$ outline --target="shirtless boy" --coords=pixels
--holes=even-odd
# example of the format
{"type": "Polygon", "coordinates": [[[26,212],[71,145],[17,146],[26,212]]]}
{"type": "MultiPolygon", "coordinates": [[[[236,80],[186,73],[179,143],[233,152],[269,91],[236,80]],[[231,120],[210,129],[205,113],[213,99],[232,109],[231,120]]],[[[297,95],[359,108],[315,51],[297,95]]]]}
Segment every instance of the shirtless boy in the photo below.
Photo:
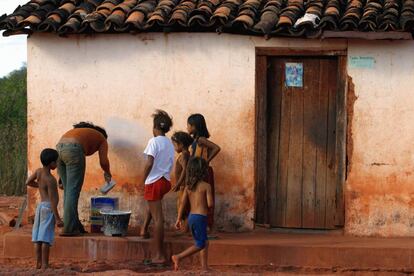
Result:
{"type": "Polygon", "coordinates": [[[58,227],[63,227],[63,223],[59,215],[57,208],[59,197],[57,187],[57,182],[51,171],[57,168],[58,152],[53,149],[44,149],[41,153],[40,157],[43,167],[36,170],[26,181],[26,185],[39,189],[41,201],[38,205],[36,209],[35,219],[32,231],[32,240],[35,244],[35,250],[37,261],[36,268],[48,269],[49,265],[49,249],[54,240],[54,235],[55,221],[58,227]]]}
{"type": "Polygon", "coordinates": [[[187,167],[187,174],[186,185],[182,199],[182,201],[175,226],[177,229],[181,228],[182,218],[184,207],[189,201],[191,208],[190,214],[188,220],[189,227],[192,233],[195,244],[179,254],[171,256],[174,264],[174,269],[179,270],[179,264],[181,260],[194,254],[200,252],[201,266],[204,271],[208,271],[208,266],[207,262],[208,256],[207,221],[208,208],[213,207],[213,197],[211,187],[208,183],[203,181],[208,169],[208,164],[204,159],[196,157],[190,160],[187,167]]]}

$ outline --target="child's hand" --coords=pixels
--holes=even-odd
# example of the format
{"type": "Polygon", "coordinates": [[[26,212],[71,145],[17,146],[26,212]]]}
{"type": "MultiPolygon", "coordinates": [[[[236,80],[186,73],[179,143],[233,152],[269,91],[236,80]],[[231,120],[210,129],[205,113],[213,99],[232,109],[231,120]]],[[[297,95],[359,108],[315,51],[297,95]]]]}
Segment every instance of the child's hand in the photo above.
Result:
{"type": "Polygon", "coordinates": [[[63,221],[60,219],[58,219],[57,222],[57,227],[62,228],[64,225],[63,221]]]}
{"type": "Polygon", "coordinates": [[[181,220],[177,220],[175,224],[175,228],[178,230],[181,229],[182,224],[181,220]]]}

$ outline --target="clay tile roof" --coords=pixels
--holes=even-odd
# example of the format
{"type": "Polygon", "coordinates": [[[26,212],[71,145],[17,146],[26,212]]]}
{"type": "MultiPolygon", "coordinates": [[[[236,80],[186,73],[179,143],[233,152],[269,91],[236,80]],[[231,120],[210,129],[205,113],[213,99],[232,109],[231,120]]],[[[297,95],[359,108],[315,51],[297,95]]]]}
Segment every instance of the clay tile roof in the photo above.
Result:
{"type": "Polygon", "coordinates": [[[380,32],[414,32],[414,0],[254,0],[31,0],[27,4],[17,7],[12,14],[0,16],[0,30],[5,30],[4,35],[23,34],[30,34],[34,32],[51,32],[61,35],[82,33],[163,32],[183,31],[188,32],[224,32],[254,35],[279,36],[295,36],[314,37],[326,30],[335,31],[380,32]]]}

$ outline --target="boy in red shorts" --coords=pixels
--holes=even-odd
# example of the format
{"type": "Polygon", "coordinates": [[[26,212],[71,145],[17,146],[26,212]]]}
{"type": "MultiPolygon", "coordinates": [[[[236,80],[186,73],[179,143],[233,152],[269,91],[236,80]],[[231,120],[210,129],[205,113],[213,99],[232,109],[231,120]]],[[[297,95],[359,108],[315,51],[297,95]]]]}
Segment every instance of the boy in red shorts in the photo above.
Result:
{"type": "Polygon", "coordinates": [[[175,150],[173,144],[170,139],[165,136],[172,126],[172,119],[165,111],[157,110],[153,117],[153,133],[154,137],[150,139],[144,153],[147,158],[144,168],[145,189],[144,196],[148,203],[149,210],[146,212],[144,224],[140,235],[145,238],[148,238],[148,227],[152,218],[154,219],[154,232],[155,254],[152,255],[151,264],[163,264],[167,262],[163,249],[164,233],[164,217],[162,207],[162,199],[165,194],[169,192],[171,188],[170,177],[171,171],[173,167],[175,150]]]}

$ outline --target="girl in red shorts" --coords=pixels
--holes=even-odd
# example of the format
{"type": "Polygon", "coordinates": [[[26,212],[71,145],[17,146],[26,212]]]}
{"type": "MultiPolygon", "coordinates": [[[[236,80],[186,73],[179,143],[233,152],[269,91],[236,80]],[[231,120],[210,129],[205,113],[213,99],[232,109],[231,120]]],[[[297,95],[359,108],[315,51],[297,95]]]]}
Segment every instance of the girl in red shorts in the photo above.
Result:
{"type": "Polygon", "coordinates": [[[170,176],[174,161],[174,147],[170,139],[165,136],[172,126],[172,119],[165,111],[157,110],[153,117],[153,133],[154,137],[150,139],[144,153],[146,156],[146,162],[144,167],[145,187],[144,197],[148,204],[148,209],[145,216],[144,226],[142,227],[141,236],[148,238],[148,229],[151,219],[154,219],[154,240],[156,252],[152,256],[151,264],[164,264],[167,260],[165,256],[163,248],[164,234],[164,217],[162,207],[162,200],[164,195],[171,190],[170,176]]]}

